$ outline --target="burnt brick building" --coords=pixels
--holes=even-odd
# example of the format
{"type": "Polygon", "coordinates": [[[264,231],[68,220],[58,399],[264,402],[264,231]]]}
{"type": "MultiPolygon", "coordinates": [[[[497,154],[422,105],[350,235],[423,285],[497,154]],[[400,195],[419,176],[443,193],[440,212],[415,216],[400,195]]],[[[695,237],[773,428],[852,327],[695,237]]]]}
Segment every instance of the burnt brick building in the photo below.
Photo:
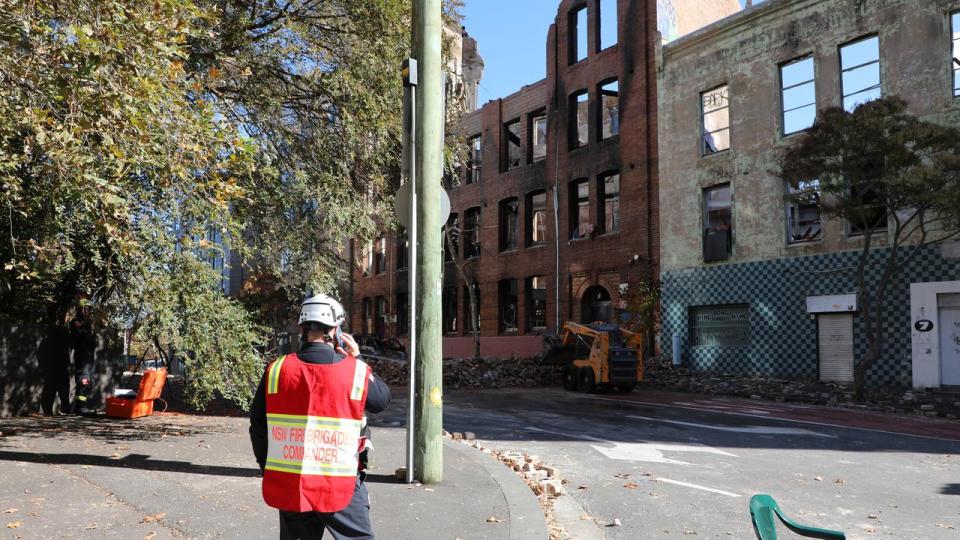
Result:
{"type": "MultiPolygon", "coordinates": [[[[561,0],[546,39],[546,78],[463,116],[459,130],[469,146],[462,176],[448,187],[451,205],[449,249],[445,250],[443,297],[444,356],[469,355],[473,325],[467,287],[475,287],[479,301],[479,323],[483,353],[492,355],[533,354],[542,350],[541,334],[555,331],[565,321],[617,320],[627,308],[631,288],[658,276],[659,264],[656,55],[664,35],[677,36],[740,9],[737,0],[717,3],[707,11],[678,9],[676,0],[561,0]]],[[[404,336],[409,330],[408,257],[404,235],[387,233],[370,245],[355,247],[350,326],[354,332],[381,336],[404,336]]],[[[473,90],[480,77],[475,41],[463,39],[463,84],[473,90]]]]}

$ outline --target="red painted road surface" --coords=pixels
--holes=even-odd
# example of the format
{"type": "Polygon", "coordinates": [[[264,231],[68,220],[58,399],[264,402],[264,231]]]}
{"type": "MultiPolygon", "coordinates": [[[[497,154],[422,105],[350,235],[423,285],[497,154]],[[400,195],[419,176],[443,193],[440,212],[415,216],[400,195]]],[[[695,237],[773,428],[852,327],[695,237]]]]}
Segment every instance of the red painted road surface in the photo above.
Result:
{"type": "Polygon", "coordinates": [[[718,397],[695,394],[645,390],[641,390],[631,394],[612,397],[594,396],[599,400],[633,402],[638,404],[675,407],[775,420],[784,420],[819,425],[861,429],[950,440],[960,442],[960,421],[911,415],[848,409],[805,404],[773,402],[726,397],[718,397]]]}

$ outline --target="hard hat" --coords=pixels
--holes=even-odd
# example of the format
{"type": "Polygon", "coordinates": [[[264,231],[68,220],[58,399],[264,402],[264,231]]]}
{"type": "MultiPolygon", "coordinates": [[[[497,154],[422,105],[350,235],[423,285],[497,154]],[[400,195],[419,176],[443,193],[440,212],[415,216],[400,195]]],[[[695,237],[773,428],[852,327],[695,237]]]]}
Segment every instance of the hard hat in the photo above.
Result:
{"type": "Polygon", "coordinates": [[[302,304],[299,318],[298,325],[302,325],[309,322],[315,322],[328,327],[333,328],[339,326],[345,319],[345,313],[341,304],[333,298],[324,294],[321,294],[308,298],[302,304]]]}

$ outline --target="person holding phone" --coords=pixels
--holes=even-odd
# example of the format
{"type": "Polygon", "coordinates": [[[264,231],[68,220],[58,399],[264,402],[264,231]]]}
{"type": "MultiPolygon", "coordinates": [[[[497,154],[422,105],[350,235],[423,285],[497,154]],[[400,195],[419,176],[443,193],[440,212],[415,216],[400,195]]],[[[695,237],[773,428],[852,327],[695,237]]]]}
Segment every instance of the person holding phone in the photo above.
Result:
{"type": "Polygon", "coordinates": [[[345,318],[343,306],[334,298],[321,294],[309,298],[302,304],[298,323],[301,333],[301,349],[296,353],[282,356],[267,366],[252,403],[249,431],[254,453],[263,475],[262,493],[266,504],[279,510],[281,539],[321,538],[326,529],[336,539],[374,539],[369,513],[369,496],[364,481],[369,445],[365,412],[378,413],[387,407],[391,398],[389,387],[362,361],[356,340],[340,328],[345,318]]]}

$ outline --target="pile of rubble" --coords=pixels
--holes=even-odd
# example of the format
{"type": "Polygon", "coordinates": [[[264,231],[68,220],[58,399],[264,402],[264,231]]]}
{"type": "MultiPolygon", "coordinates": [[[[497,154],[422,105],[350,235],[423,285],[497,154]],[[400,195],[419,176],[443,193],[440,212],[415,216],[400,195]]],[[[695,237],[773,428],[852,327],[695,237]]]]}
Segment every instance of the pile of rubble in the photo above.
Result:
{"type": "MultiPolygon", "coordinates": [[[[495,358],[459,358],[443,360],[443,387],[456,389],[465,388],[475,389],[490,388],[551,386],[561,384],[561,367],[554,365],[543,365],[538,357],[501,359],[495,358]]],[[[389,384],[402,385],[407,384],[409,367],[407,361],[365,357],[364,359],[372,368],[375,374],[389,384]]]]}
{"type": "Polygon", "coordinates": [[[863,402],[856,402],[851,385],[799,379],[787,379],[764,376],[746,376],[728,373],[709,373],[691,372],[685,368],[672,366],[668,361],[647,365],[644,386],[673,391],[692,392],[713,395],[724,395],[758,399],[815,404],[955,419],[960,417],[960,394],[941,392],[932,390],[918,391],[887,387],[868,387],[863,402]]]}

